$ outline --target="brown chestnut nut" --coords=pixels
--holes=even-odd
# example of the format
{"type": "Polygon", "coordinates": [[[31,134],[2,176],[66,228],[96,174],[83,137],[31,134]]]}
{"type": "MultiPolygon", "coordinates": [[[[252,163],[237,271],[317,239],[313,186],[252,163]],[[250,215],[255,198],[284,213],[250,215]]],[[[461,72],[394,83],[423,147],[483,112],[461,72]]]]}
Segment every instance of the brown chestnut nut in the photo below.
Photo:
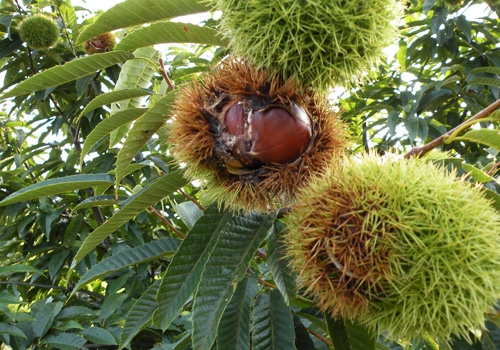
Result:
{"type": "Polygon", "coordinates": [[[225,123],[221,137],[222,142],[231,155],[223,158],[229,172],[239,174],[246,170],[251,170],[266,164],[278,164],[282,165],[294,162],[307,150],[311,141],[312,133],[311,121],[304,110],[293,102],[289,106],[273,104],[256,111],[251,110],[255,96],[251,96],[246,99],[233,104],[227,111],[224,117],[225,123]]]}
{"type": "Polygon", "coordinates": [[[251,156],[265,163],[271,163],[284,164],[293,162],[299,158],[307,149],[311,140],[312,132],[310,119],[305,115],[307,119],[303,120],[283,108],[273,107],[266,110],[253,113],[251,117],[251,136],[253,143],[250,152],[251,156]]]}

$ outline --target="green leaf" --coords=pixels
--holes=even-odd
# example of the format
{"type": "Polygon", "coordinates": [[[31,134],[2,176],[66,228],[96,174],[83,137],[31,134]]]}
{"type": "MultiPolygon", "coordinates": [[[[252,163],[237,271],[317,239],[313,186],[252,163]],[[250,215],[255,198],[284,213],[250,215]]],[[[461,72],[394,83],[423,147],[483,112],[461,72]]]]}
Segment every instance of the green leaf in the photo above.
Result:
{"type": "Polygon", "coordinates": [[[291,312],[285,303],[280,292],[276,290],[272,290],[269,294],[265,293],[261,293],[257,298],[254,311],[254,324],[252,336],[253,344],[252,349],[257,350],[280,349],[295,349],[294,341],[295,337],[293,318],[291,312]]]}
{"type": "Polygon", "coordinates": [[[188,182],[182,177],[182,172],[178,171],[161,177],[149,184],[129,199],[124,206],[102,225],[92,232],[83,243],[74,259],[72,266],[73,268],[78,263],[104,239],[126,223],[127,222],[150,206],[161,200],[186,184],[188,182]]]}
{"type": "Polygon", "coordinates": [[[500,194],[490,189],[483,187],[482,189],[484,197],[485,197],[491,200],[493,206],[499,211],[500,211],[500,194]]]}
{"type": "Polygon", "coordinates": [[[37,273],[41,274],[42,272],[34,267],[32,266],[20,264],[15,264],[17,265],[12,265],[4,266],[0,267],[0,276],[4,276],[16,273],[28,272],[37,273]]]}
{"type": "Polygon", "coordinates": [[[203,215],[203,211],[194,203],[190,201],[186,201],[188,202],[183,202],[175,205],[175,211],[186,225],[190,229],[192,229],[197,220],[203,215]]]}
{"type": "Polygon", "coordinates": [[[112,272],[114,272],[129,266],[156,259],[168,254],[173,254],[177,249],[179,245],[178,240],[170,237],[157,240],[132,248],[121,251],[109,257],[102,260],[91,268],[78,282],[71,293],[73,295],[85,284],[102,277],[112,272]]]}
{"type": "Polygon", "coordinates": [[[253,275],[241,280],[238,284],[234,293],[221,318],[217,332],[218,336],[217,343],[218,350],[245,349],[250,349],[250,315],[251,303],[258,290],[257,277],[253,275]]]}
{"type": "Polygon", "coordinates": [[[164,330],[169,326],[176,316],[178,312],[184,305],[194,292],[199,283],[205,265],[219,237],[221,231],[224,230],[232,217],[232,213],[228,212],[220,212],[217,208],[217,204],[213,204],[206,209],[203,216],[197,221],[193,228],[183,241],[173,258],[163,279],[157,295],[157,299],[159,306],[157,311],[154,315],[154,324],[164,330]]]}
{"type": "Polygon", "coordinates": [[[348,320],[336,319],[332,318],[328,313],[324,313],[329,335],[333,345],[333,350],[375,350],[375,336],[364,327],[358,324],[353,323],[348,320]]]}
{"type": "Polygon", "coordinates": [[[110,332],[105,329],[98,327],[95,326],[87,329],[81,333],[88,340],[96,344],[103,345],[117,345],[116,339],[114,337],[110,332]]]}
{"type": "Polygon", "coordinates": [[[127,299],[128,295],[123,293],[116,293],[114,294],[108,295],[104,301],[101,307],[101,320],[105,320],[109,317],[114,314],[117,309],[121,306],[122,306],[123,302],[127,299]]]}
{"type": "Polygon", "coordinates": [[[219,33],[214,29],[186,23],[170,22],[160,22],[154,23],[147,27],[143,27],[132,32],[125,36],[115,48],[118,50],[130,51],[140,47],[152,46],[157,44],[170,43],[192,43],[205,44],[217,46],[228,46],[228,40],[221,37],[219,33]]]}
{"type": "Polygon", "coordinates": [[[76,212],[77,210],[100,206],[108,206],[118,204],[119,200],[124,200],[128,197],[122,196],[121,195],[117,201],[114,195],[98,195],[100,196],[95,196],[89,197],[82,201],[72,209],[72,212],[76,212]]]}
{"type": "Polygon", "coordinates": [[[467,42],[470,42],[471,40],[471,26],[469,22],[466,17],[467,16],[461,15],[456,18],[456,22],[458,27],[463,33],[466,38],[467,42]]]}
{"type": "Polygon", "coordinates": [[[84,41],[99,34],[117,29],[151,22],[195,13],[211,11],[212,7],[204,1],[166,0],[161,1],[151,0],[128,0],[114,6],[110,9],[99,16],[93,23],[83,30],[77,40],[77,44],[81,44],[84,41]]]}
{"type": "Polygon", "coordinates": [[[470,164],[464,163],[463,162],[462,167],[466,172],[468,172],[471,177],[475,180],[479,182],[484,183],[491,181],[496,181],[492,177],[486,174],[486,173],[470,164]]]}
{"type": "Polygon", "coordinates": [[[20,337],[25,339],[27,338],[23,331],[17,327],[4,323],[0,323],[0,334],[8,334],[16,337],[20,337]]]}
{"type": "Polygon", "coordinates": [[[158,304],[156,300],[156,296],[160,286],[160,280],[158,280],[147,289],[135,303],[132,307],[125,320],[125,324],[124,324],[119,345],[119,349],[121,349],[128,346],[130,342],[145,326],[151,322],[154,313],[158,307],[158,304]]]}
{"type": "MultiPolygon", "coordinates": [[[[145,89],[149,87],[152,78],[158,67],[158,62],[160,58],[160,55],[158,51],[152,47],[139,48],[134,52],[134,56],[136,59],[127,61],[123,66],[120,72],[119,78],[115,86],[115,91],[140,88],[145,89]]],[[[133,108],[137,108],[141,107],[141,98],[133,98],[131,99],[125,100],[116,105],[112,105],[111,110],[111,114],[133,107],[133,108]]]]}
{"type": "Polygon", "coordinates": [[[169,94],[156,102],[153,107],[138,119],[135,122],[117,156],[116,167],[116,184],[118,186],[125,173],[128,166],[133,158],[160,127],[162,127],[169,116],[170,106],[174,99],[174,94],[169,94]]]}
{"type": "Polygon", "coordinates": [[[84,346],[87,342],[85,338],[82,337],[75,334],[67,333],[61,333],[63,334],[53,335],[43,338],[41,342],[47,345],[51,348],[66,350],[72,350],[80,348],[84,348],[84,346]]]}
{"type": "MultiPolygon", "coordinates": [[[[500,151],[500,131],[492,129],[480,129],[478,130],[472,130],[468,132],[464,135],[459,137],[456,137],[455,140],[464,140],[483,144],[493,148],[500,151]]],[[[1,206],[1,201],[0,204],[1,206]]]]}
{"type": "Polygon", "coordinates": [[[80,114],[80,118],[81,117],[93,110],[97,109],[97,108],[117,102],[134,98],[141,97],[154,94],[153,91],[141,88],[131,88],[129,89],[120,90],[102,94],[93,99],[84,109],[80,114]]]}
{"type": "Polygon", "coordinates": [[[282,241],[285,239],[285,225],[279,221],[276,221],[268,237],[268,243],[267,262],[270,270],[273,276],[273,278],[286,303],[289,304],[291,299],[295,298],[295,291],[296,287],[294,274],[290,268],[288,263],[288,259],[285,259],[285,248],[282,241]]]}
{"type": "Polygon", "coordinates": [[[42,337],[45,335],[52,325],[55,317],[61,310],[63,306],[63,302],[50,302],[45,304],[39,309],[33,317],[37,320],[33,322],[33,334],[37,337],[42,337]]]}
{"type": "Polygon", "coordinates": [[[83,164],[84,158],[96,143],[108,134],[122,126],[127,124],[143,115],[147,110],[146,108],[131,108],[116,113],[105,119],[98,124],[90,133],[85,140],[82,149],[80,158],[80,162],[83,164]]]}
{"type": "Polygon", "coordinates": [[[261,215],[253,214],[234,217],[221,233],[214,249],[209,259],[206,263],[204,271],[194,299],[193,316],[193,349],[209,349],[215,340],[218,325],[224,311],[231,298],[238,281],[243,277],[255,252],[273,224],[275,215],[261,215]]]}
{"type": "Polygon", "coordinates": [[[469,76],[480,73],[486,73],[500,75],[500,67],[479,67],[473,69],[469,72],[469,76]]]}
{"type": "Polygon", "coordinates": [[[132,53],[123,51],[114,51],[111,52],[79,58],[66,63],[60,66],[56,66],[39,73],[21,82],[11,90],[0,96],[0,99],[28,94],[37,91],[60,85],[88,75],[97,71],[114,65],[120,62],[123,62],[134,57],[132,53]]]}
{"type": "Polygon", "coordinates": [[[424,0],[423,9],[424,13],[427,14],[431,9],[436,1],[437,0],[424,0]]]}
{"type": "MultiPolygon", "coordinates": [[[[120,72],[118,81],[115,86],[115,90],[129,89],[134,88],[147,88],[149,87],[154,74],[158,69],[158,62],[160,58],[159,52],[152,47],[147,47],[145,48],[140,48],[134,52],[134,56],[139,59],[129,61],[124,64],[120,72]]],[[[127,109],[141,107],[142,98],[132,98],[111,106],[111,115],[127,109]]],[[[112,132],[110,136],[110,147],[121,141],[128,131],[128,126],[122,126],[121,128],[112,132]]]]}
{"type": "Polygon", "coordinates": [[[497,78],[479,77],[475,77],[468,81],[468,85],[470,86],[479,85],[486,85],[491,86],[500,87],[500,80],[497,78]]]}
{"type": "Polygon", "coordinates": [[[48,196],[95,186],[104,185],[112,185],[114,181],[113,177],[107,174],[86,174],[82,175],[76,175],[46,180],[33,185],[29,186],[10,195],[0,202],[0,207],[11,204],[34,199],[45,196],[48,196]]]}

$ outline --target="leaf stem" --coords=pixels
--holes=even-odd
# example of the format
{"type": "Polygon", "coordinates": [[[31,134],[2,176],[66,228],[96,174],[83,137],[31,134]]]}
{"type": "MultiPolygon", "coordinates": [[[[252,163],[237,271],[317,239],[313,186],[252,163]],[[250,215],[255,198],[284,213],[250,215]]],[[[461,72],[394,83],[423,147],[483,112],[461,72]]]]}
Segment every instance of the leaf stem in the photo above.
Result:
{"type": "Polygon", "coordinates": [[[174,91],[175,87],[173,83],[166,72],[164,64],[162,59],[160,57],[159,61],[160,67],[160,72],[163,77],[165,80],[171,91],[174,91]]]}
{"type": "Polygon", "coordinates": [[[205,207],[198,202],[194,197],[188,195],[188,194],[182,189],[177,190],[186,198],[195,204],[201,211],[205,211],[205,207]]]}
{"type": "Polygon", "coordinates": [[[173,231],[182,239],[185,239],[186,236],[182,232],[177,229],[162,215],[153,207],[151,206],[150,205],[149,210],[156,216],[164,223],[173,231]]]}
{"type": "Polygon", "coordinates": [[[468,124],[472,125],[472,121],[486,118],[494,112],[500,108],[500,99],[499,99],[488,106],[473,116],[463,123],[452,129],[447,132],[439,137],[428,143],[422,146],[418,146],[411,149],[405,156],[405,158],[409,158],[413,156],[420,157],[424,155],[428,152],[443,144],[445,139],[457,131],[462,129],[464,125],[468,124]]]}

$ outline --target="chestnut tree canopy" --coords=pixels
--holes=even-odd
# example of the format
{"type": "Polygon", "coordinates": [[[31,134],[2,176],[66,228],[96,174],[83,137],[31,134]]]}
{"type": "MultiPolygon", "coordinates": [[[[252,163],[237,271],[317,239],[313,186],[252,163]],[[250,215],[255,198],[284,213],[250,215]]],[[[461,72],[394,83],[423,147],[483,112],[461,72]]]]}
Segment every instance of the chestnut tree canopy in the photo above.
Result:
{"type": "MultiPolygon", "coordinates": [[[[211,200],[203,181],[186,180],[186,165],[173,157],[168,129],[177,91],[232,54],[228,33],[220,29],[221,18],[232,13],[211,12],[214,4],[201,0],[126,0],[101,13],[65,0],[0,0],[0,254],[0,349],[219,349],[378,350],[401,349],[500,349],[500,309],[484,310],[485,329],[470,329],[469,337],[455,335],[448,339],[410,334],[398,340],[357,320],[335,318],[321,309],[316,300],[299,288],[285,248],[289,206],[245,212],[226,210],[223,203],[211,200]],[[20,38],[19,26],[36,13],[57,24],[60,34],[55,44],[35,49],[20,38]]],[[[326,98],[345,125],[347,137],[346,156],[370,152],[381,157],[388,152],[416,158],[436,149],[447,152],[438,156],[441,170],[466,179],[480,189],[496,211],[500,211],[500,2],[496,0],[404,0],[404,14],[398,24],[399,33],[376,70],[368,71],[350,87],[332,85],[326,98]]],[[[460,305],[465,314],[469,305],[460,305]]],[[[481,266],[468,267],[479,272],[481,266]]]]}

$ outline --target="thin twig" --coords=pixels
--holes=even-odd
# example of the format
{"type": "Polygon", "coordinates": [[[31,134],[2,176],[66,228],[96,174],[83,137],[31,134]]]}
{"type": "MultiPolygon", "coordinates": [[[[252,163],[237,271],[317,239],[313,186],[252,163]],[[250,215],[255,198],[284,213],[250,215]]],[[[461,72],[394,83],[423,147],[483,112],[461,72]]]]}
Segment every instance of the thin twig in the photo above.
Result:
{"type": "Polygon", "coordinates": [[[415,156],[419,157],[424,155],[428,152],[443,144],[444,140],[462,127],[464,123],[469,123],[474,120],[483,119],[489,116],[494,112],[500,108],[500,99],[499,99],[467,120],[456,127],[425,145],[412,148],[405,156],[405,158],[409,158],[415,156]]]}
{"type": "Polygon", "coordinates": [[[323,342],[330,347],[332,347],[332,342],[329,340],[324,336],[308,328],[307,331],[314,336],[323,342]]]}
{"type": "Polygon", "coordinates": [[[149,210],[163,222],[173,231],[182,239],[183,239],[186,237],[182,232],[177,229],[162,215],[154,208],[151,206],[150,205],[149,210]]]}
{"type": "Polygon", "coordinates": [[[205,211],[205,207],[198,202],[194,197],[190,196],[182,189],[178,189],[179,192],[186,198],[195,204],[201,211],[205,211]]]}
{"type": "Polygon", "coordinates": [[[495,163],[492,167],[487,173],[487,175],[492,175],[494,172],[495,174],[495,172],[500,165],[500,162],[496,162],[498,163],[495,163]]]}
{"type": "Polygon", "coordinates": [[[171,91],[174,91],[175,87],[173,83],[170,78],[169,78],[164,66],[163,60],[160,57],[159,62],[160,66],[160,70],[161,74],[165,80],[171,91]]]}

